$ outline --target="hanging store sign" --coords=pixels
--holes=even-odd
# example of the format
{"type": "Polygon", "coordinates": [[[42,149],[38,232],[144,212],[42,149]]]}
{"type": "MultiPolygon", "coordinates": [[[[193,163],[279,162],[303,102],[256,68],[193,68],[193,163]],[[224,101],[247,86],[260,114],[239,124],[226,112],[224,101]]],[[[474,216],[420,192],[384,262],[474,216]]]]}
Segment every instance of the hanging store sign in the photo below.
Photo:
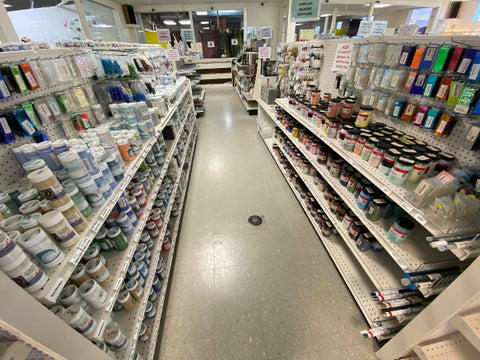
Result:
{"type": "Polygon", "coordinates": [[[291,22],[298,22],[315,21],[319,20],[320,16],[320,0],[292,0],[291,5],[291,22]]]}
{"type": "Polygon", "coordinates": [[[178,61],[180,59],[178,50],[174,48],[169,48],[171,49],[167,49],[167,59],[171,61],[178,61]]]}
{"type": "Polygon", "coordinates": [[[265,46],[259,48],[259,58],[262,59],[269,59],[271,56],[271,47],[265,46]]]}
{"type": "Polygon", "coordinates": [[[345,73],[350,67],[353,50],[353,43],[345,43],[341,44],[338,44],[337,47],[332,67],[332,71],[336,72],[345,73]]]}
{"type": "Polygon", "coordinates": [[[261,39],[271,39],[272,37],[272,27],[270,26],[262,26],[261,29],[261,39]]]}
{"type": "Polygon", "coordinates": [[[158,29],[157,32],[158,40],[161,42],[169,42],[170,40],[170,33],[169,29],[158,29]]]}
{"type": "Polygon", "coordinates": [[[194,37],[194,33],[192,29],[181,29],[181,35],[182,39],[186,42],[193,42],[195,41],[194,37]]]}

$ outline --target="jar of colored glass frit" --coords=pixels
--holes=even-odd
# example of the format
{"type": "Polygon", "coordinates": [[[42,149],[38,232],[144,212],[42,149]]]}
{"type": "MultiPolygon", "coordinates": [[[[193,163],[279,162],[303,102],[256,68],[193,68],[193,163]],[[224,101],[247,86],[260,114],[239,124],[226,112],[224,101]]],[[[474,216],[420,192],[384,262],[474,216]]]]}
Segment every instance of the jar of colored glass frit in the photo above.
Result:
{"type": "Polygon", "coordinates": [[[375,239],[371,233],[368,232],[360,234],[356,241],[356,245],[359,250],[363,252],[370,250],[372,242],[375,239]]]}
{"type": "Polygon", "coordinates": [[[415,163],[415,160],[404,157],[399,157],[396,161],[389,174],[388,179],[392,184],[397,185],[402,185],[406,180],[412,170],[415,163]]]}
{"type": "Polygon", "coordinates": [[[382,174],[387,175],[389,174],[396,160],[401,156],[401,152],[395,148],[391,148],[386,151],[386,152],[383,157],[378,168],[378,169],[382,174]]]}
{"type": "Polygon", "coordinates": [[[361,106],[355,122],[355,125],[360,128],[364,128],[367,127],[370,121],[372,112],[373,112],[373,106],[364,105],[362,106],[361,106]]]}
{"type": "Polygon", "coordinates": [[[333,118],[337,117],[342,107],[341,100],[337,98],[334,98],[329,100],[328,110],[327,111],[327,115],[329,118],[333,118]]]}
{"type": "Polygon", "coordinates": [[[387,206],[387,202],[383,199],[373,199],[370,203],[367,210],[366,215],[367,219],[374,222],[379,221],[383,216],[385,212],[387,206]]]}
{"type": "Polygon", "coordinates": [[[415,225],[413,221],[407,218],[403,217],[399,217],[392,225],[387,233],[387,237],[392,243],[399,244],[404,242],[407,238],[413,229],[415,225]]]}
{"type": "Polygon", "coordinates": [[[367,139],[361,153],[361,158],[366,161],[369,161],[370,157],[375,146],[380,143],[380,140],[373,136],[369,137],[371,138],[367,138],[367,139]]]}
{"type": "Polygon", "coordinates": [[[421,180],[422,179],[430,164],[430,157],[429,157],[425,155],[419,155],[414,157],[415,163],[412,170],[407,178],[407,181],[412,182],[417,182],[421,180]]]}

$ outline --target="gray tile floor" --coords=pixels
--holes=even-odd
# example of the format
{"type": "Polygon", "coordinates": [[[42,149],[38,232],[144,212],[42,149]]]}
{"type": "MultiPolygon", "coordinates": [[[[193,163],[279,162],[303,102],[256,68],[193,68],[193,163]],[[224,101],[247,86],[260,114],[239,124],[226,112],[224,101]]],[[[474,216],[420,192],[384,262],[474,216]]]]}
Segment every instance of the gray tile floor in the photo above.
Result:
{"type": "Polygon", "coordinates": [[[316,234],[256,131],[256,116],[248,116],[231,85],[208,86],[206,94],[207,112],[198,122],[199,136],[176,258],[164,325],[159,338],[159,359],[164,360],[235,360],[259,360],[374,359],[375,343],[360,337],[359,330],[366,328],[367,324],[316,234]],[[264,215],[265,223],[258,227],[249,226],[246,219],[253,214],[264,215]]]}

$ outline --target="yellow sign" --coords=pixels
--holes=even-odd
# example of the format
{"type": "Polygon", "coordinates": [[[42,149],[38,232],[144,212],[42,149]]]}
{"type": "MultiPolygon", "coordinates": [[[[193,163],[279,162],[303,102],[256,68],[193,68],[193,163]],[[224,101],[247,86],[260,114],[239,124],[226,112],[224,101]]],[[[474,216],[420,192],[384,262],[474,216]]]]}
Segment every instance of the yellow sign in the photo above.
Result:
{"type": "Polygon", "coordinates": [[[301,29],[300,32],[299,36],[299,40],[305,40],[309,41],[310,40],[314,40],[315,34],[315,30],[313,29],[301,29]]]}
{"type": "Polygon", "coordinates": [[[145,35],[147,44],[160,44],[159,39],[158,41],[158,36],[156,31],[145,31],[145,35]]]}

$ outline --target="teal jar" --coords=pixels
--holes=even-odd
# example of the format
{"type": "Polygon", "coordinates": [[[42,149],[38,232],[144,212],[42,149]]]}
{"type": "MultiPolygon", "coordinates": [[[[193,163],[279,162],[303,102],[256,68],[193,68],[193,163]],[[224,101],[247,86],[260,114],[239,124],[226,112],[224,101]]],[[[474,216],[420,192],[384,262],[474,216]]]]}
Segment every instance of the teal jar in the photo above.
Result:
{"type": "Polygon", "coordinates": [[[391,149],[388,149],[381,161],[379,166],[378,169],[381,173],[388,176],[397,159],[401,156],[401,152],[398,150],[394,148],[389,148],[391,149]]]}
{"type": "Polygon", "coordinates": [[[408,237],[415,225],[413,221],[407,218],[403,217],[399,217],[392,225],[387,233],[387,237],[392,243],[399,244],[403,243],[408,237]]]}
{"type": "Polygon", "coordinates": [[[415,163],[415,160],[401,156],[401,157],[397,159],[388,176],[388,180],[395,185],[402,185],[407,179],[412,170],[415,163]]]}

